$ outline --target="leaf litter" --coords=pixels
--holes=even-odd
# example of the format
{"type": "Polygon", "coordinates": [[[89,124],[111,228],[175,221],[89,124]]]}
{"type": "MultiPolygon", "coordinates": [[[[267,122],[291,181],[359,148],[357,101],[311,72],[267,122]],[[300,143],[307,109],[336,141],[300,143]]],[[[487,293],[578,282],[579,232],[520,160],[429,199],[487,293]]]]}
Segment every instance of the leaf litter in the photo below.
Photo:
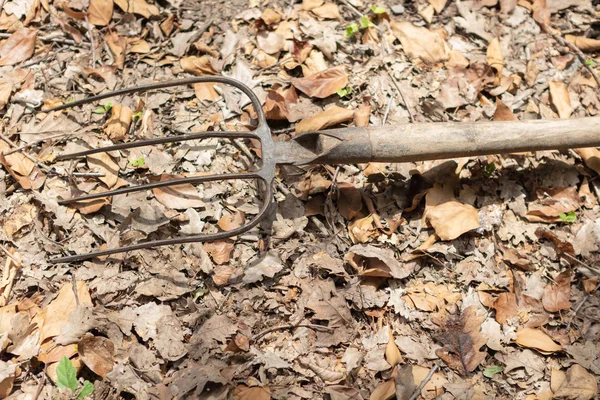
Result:
{"type": "Polygon", "coordinates": [[[548,119],[595,116],[600,108],[594,78],[599,48],[591,1],[421,1],[405,8],[350,0],[157,2],[148,0],[97,0],[63,3],[7,0],[0,15],[0,202],[2,277],[0,284],[0,398],[56,398],[59,391],[92,390],[99,396],[147,398],[410,398],[557,398],[593,399],[598,396],[598,228],[598,149],[583,149],[476,157],[448,162],[385,163],[279,171],[272,237],[259,228],[231,240],[143,250],[70,265],[49,265],[48,260],[68,250],[80,252],[148,239],[226,231],[239,227],[257,213],[255,186],[231,182],[176,186],[63,207],[55,201],[79,193],[96,193],[138,182],[235,172],[260,158],[260,144],[211,139],[89,156],[81,163],[55,162],[57,155],[96,146],[186,132],[251,129],[255,115],[238,91],[213,83],[122,98],[76,111],[32,114],[31,107],[48,107],[135,83],[220,74],[240,79],[257,92],[278,141],[309,130],[415,122],[548,119]],[[585,53],[555,41],[551,31],[585,53]]]}

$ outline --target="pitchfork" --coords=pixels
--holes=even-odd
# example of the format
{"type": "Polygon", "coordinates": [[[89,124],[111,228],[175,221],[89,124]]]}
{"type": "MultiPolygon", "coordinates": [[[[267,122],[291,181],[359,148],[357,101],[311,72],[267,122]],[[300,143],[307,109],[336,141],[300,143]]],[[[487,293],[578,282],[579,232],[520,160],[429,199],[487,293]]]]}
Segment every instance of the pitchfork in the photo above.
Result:
{"type": "Polygon", "coordinates": [[[129,251],[161,246],[197,242],[208,242],[240,235],[254,227],[266,218],[269,207],[274,200],[273,182],[277,165],[344,164],[375,162],[406,162],[519,152],[600,146],[600,116],[571,120],[546,120],[462,123],[424,123],[335,129],[302,133],[285,142],[274,142],[259,100],[249,87],[232,78],[217,76],[207,76],[160,82],[118,90],[65,104],[46,111],[58,111],[115,96],[198,83],[220,83],[230,85],[240,90],[249,98],[257,117],[258,124],[252,132],[202,132],[130,142],[58,156],[57,160],[73,159],[97,153],[161,144],[209,138],[256,138],[261,142],[262,165],[258,171],[218,175],[197,176],[145,184],[60,200],[59,204],[66,205],[76,202],[171,186],[225,180],[258,180],[264,183],[264,201],[255,217],[236,229],[210,234],[177,237],[140,243],[83,254],[69,256],[53,259],[52,263],[72,262],[129,251]]]}

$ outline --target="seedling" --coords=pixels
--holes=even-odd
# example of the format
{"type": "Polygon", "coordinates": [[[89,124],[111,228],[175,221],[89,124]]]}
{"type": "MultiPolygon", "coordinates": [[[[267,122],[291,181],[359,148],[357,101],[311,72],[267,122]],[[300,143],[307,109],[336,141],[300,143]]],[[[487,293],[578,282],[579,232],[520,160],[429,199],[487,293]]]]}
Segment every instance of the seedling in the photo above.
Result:
{"type": "Polygon", "coordinates": [[[77,372],[71,360],[64,355],[59,362],[57,368],[57,388],[67,388],[71,390],[77,399],[82,399],[94,392],[94,385],[90,382],[86,380],[81,387],[77,378],[77,372]]]}
{"type": "Polygon", "coordinates": [[[358,24],[354,22],[355,23],[353,23],[346,27],[345,36],[346,37],[350,37],[354,35],[359,32],[360,29],[358,24]]]}
{"type": "Polygon", "coordinates": [[[112,108],[112,102],[108,102],[103,105],[95,110],[94,111],[95,114],[105,114],[109,112],[112,108]]]}
{"type": "Polygon", "coordinates": [[[590,59],[586,59],[585,64],[587,66],[593,67],[596,66],[596,62],[594,60],[590,59]]]}
{"type": "Polygon", "coordinates": [[[386,13],[386,9],[382,7],[371,5],[370,8],[371,11],[375,14],[379,15],[384,14],[386,13]]]}
{"type": "Polygon", "coordinates": [[[135,113],[132,116],[132,117],[134,120],[140,118],[142,115],[142,111],[139,111],[135,113]]]}
{"type": "Polygon", "coordinates": [[[375,26],[370,20],[367,16],[363,16],[360,20],[360,28],[363,29],[367,29],[367,28],[375,26]]]}
{"type": "Polygon", "coordinates": [[[561,213],[559,214],[559,218],[564,222],[568,223],[572,223],[576,221],[577,219],[576,213],[574,211],[570,211],[567,213],[561,213]]]}
{"type": "Polygon", "coordinates": [[[145,160],[144,157],[138,158],[140,159],[130,161],[130,163],[129,163],[131,166],[136,168],[144,165],[145,164],[145,160]]]}
{"type": "Polygon", "coordinates": [[[483,372],[483,375],[489,378],[492,378],[495,374],[503,371],[503,367],[498,365],[488,366],[483,372]]]}
{"type": "Polygon", "coordinates": [[[347,87],[340,89],[337,90],[337,94],[341,97],[345,97],[352,93],[352,88],[348,86],[349,87],[347,87]]]}
{"type": "Polygon", "coordinates": [[[495,163],[491,162],[492,163],[487,164],[484,169],[483,172],[483,176],[486,178],[490,178],[496,170],[496,166],[495,163]]]}

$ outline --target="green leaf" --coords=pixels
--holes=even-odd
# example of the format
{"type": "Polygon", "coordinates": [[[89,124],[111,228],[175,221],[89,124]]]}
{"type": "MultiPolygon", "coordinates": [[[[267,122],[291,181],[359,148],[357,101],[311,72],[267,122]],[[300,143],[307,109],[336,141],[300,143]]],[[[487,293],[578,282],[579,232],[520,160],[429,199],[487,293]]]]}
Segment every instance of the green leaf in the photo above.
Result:
{"type": "Polygon", "coordinates": [[[64,355],[59,362],[56,370],[58,379],[57,380],[57,388],[68,388],[72,391],[76,390],[78,386],[78,383],[76,375],[76,370],[72,363],[70,359],[65,356],[64,355]]]}
{"type": "Polygon", "coordinates": [[[351,87],[344,87],[346,88],[338,89],[336,92],[340,97],[344,97],[350,94],[352,91],[351,87]]]}
{"type": "Polygon", "coordinates": [[[104,114],[109,112],[112,108],[112,102],[108,101],[110,102],[105,103],[101,108],[96,108],[98,109],[94,110],[94,113],[99,114],[104,114]]]}
{"type": "Polygon", "coordinates": [[[81,399],[92,394],[95,388],[93,384],[90,382],[86,380],[84,383],[82,388],[80,392],[76,398],[81,399]]]}
{"type": "Polygon", "coordinates": [[[357,23],[353,23],[346,27],[345,37],[350,37],[356,34],[360,29],[357,23]]]}
{"type": "Polygon", "coordinates": [[[484,177],[488,178],[492,176],[496,169],[496,165],[493,162],[486,165],[483,172],[484,177]]]}
{"type": "Polygon", "coordinates": [[[570,211],[567,213],[560,213],[559,215],[560,219],[564,222],[571,223],[575,222],[577,220],[577,216],[575,212],[574,211],[570,211]]]}
{"type": "Polygon", "coordinates": [[[144,157],[138,158],[140,159],[130,161],[130,165],[134,167],[139,167],[145,164],[145,160],[144,157]]]}
{"type": "Polygon", "coordinates": [[[495,374],[503,371],[503,367],[498,365],[496,365],[485,368],[483,375],[489,378],[492,378],[495,374]]]}
{"type": "Polygon", "coordinates": [[[366,29],[370,27],[373,27],[374,25],[367,16],[363,16],[360,20],[360,28],[362,29],[366,29]]]}
{"type": "Polygon", "coordinates": [[[142,111],[139,111],[137,112],[132,115],[133,120],[134,119],[136,119],[141,117],[142,115],[142,111]]]}
{"type": "Polygon", "coordinates": [[[373,13],[379,15],[387,13],[385,8],[372,5],[371,4],[370,8],[373,13]]]}
{"type": "Polygon", "coordinates": [[[588,66],[592,67],[596,66],[596,62],[594,60],[590,59],[586,59],[585,63],[587,67],[588,66]]]}

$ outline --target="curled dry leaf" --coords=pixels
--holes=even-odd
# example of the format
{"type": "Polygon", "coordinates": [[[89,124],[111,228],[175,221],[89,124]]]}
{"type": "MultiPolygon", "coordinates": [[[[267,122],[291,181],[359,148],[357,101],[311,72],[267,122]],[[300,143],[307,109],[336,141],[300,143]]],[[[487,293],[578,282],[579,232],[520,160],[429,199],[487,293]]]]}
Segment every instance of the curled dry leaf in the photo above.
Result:
{"type": "Polygon", "coordinates": [[[12,391],[17,372],[18,365],[10,361],[0,361],[0,398],[5,398],[9,396],[12,391]]]}
{"type": "Polygon", "coordinates": [[[259,49],[263,50],[266,54],[275,54],[279,52],[284,49],[286,43],[284,37],[274,32],[264,30],[257,33],[257,41],[259,49]]]}
{"type": "Polygon", "coordinates": [[[550,337],[539,329],[528,328],[524,328],[516,332],[516,343],[524,347],[535,349],[545,354],[561,351],[562,350],[562,346],[553,341],[550,337]]]}
{"type": "Polygon", "coordinates": [[[267,8],[262,12],[261,17],[264,23],[268,26],[276,24],[280,22],[282,18],[281,14],[274,10],[270,8],[267,8]]]}
{"type": "Polygon", "coordinates": [[[576,150],[585,163],[587,167],[593,170],[600,175],[600,151],[596,148],[578,148],[576,150]]]}
{"type": "Polygon", "coordinates": [[[567,270],[562,272],[554,279],[554,283],[550,283],[545,287],[542,302],[544,308],[550,312],[557,312],[563,310],[567,310],[571,308],[570,295],[571,274],[571,270],[567,270]]]}
{"type": "Polygon", "coordinates": [[[354,243],[367,243],[378,233],[374,225],[374,218],[371,214],[363,218],[358,218],[352,221],[348,225],[348,232],[350,237],[354,243]]]}
{"type": "Polygon", "coordinates": [[[297,134],[310,131],[319,130],[345,122],[353,120],[354,115],[354,111],[333,104],[322,112],[303,120],[296,124],[296,132],[297,134]]]}
{"type": "Polygon", "coordinates": [[[191,73],[198,76],[211,75],[217,74],[217,71],[213,67],[208,56],[204,55],[200,57],[195,56],[185,57],[180,60],[180,64],[184,71],[191,73]]]}
{"type": "Polygon", "coordinates": [[[444,36],[438,31],[433,32],[423,27],[418,27],[409,22],[392,22],[392,30],[397,39],[401,42],[404,51],[412,58],[419,58],[424,62],[434,64],[448,60],[450,51],[449,47],[446,42],[444,36]]]}
{"type": "Polygon", "coordinates": [[[600,48],[600,40],[596,39],[571,35],[565,35],[565,39],[574,45],[581,50],[585,52],[597,52],[600,48]]]}
{"type": "Polygon", "coordinates": [[[556,109],[561,119],[568,119],[572,112],[572,108],[569,94],[567,86],[564,82],[556,81],[550,81],[549,86],[550,94],[552,103],[556,109]]]}
{"type": "Polygon", "coordinates": [[[129,107],[116,104],[111,109],[111,115],[107,122],[106,127],[103,129],[113,142],[125,139],[132,121],[132,111],[129,107]]]}
{"type": "Polygon", "coordinates": [[[125,12],[140,15],[146,18],[150,18],[152,16],[157,16],[161,14],[158,9],[155,5],[147,3],[145,0],[114,0],[114,3],[125,12]]]}
{"type": "Polygon", "coordinates": [[[480,228],[478,211],[473,206],[462,203],[455,198],[452,190],[449,186],[443,187],[437,183],[426,195],[426,202],[425,211],[423,216],[424,220],[434,228],[436,234],[443,240],[452,240],[469,231],[480,228]]]}
{"type": "Polygon", "coordinates": [[[398,261],[394,256],[394,251],[387,249],[383,249],[369,245],[356,245],[350,248],[344,259],[348,263],[359,272],[361,276],[382,277],[391,277],[397,279],[402,279],[407,277],[413,272],[412,268],[398,261]]]}
{"type": "Polygon", "coordinates": [[[353,185],[346,182],[342,182],[337,185],[339,191],[339,195],[337,203],[339,213],[346,219],[349,220],[353,218],[359,213],[362,208],[362,196],[360,190],[353,185]]]}
{"type": "Polygon", "coordinates": [[[4,156],[3,152],[12,149],[5,141],[0,140],[0,162],[15,180],[17,180],[23,189],[39,189],[43,184],[46,177],[37,167],[34,162],[19,152],[4,156]]]}
{"type": "Polygon", "coordinates": [[[294,87],[292,86],[286,89],[281,88],[281,87],[275,90],[269,90],[263,109],[265,115],[268,120],[287,120],[293,122],[290,120],[291,104],[297,103],[298,99],[297,93],[294,87]]]}
{"type": "Polygon", "coordinates": [[[213,101],[217,100],[220,96],[214,88],[215,84],[208,82],[200,82],[202,83],[197,83],[193,85],[196,97],[200,100],[209,101],[213,101]]]}
{"type": "Polygon", "coordinates": [[[227,262],[230,260],[231,254],[234,249],[234,244],[229,240],[218,240],[220,241],[209,242],[204,244],[204,249],[212,258],[215,263],[219,265],[227,262]]]}
{"type": "Polygon", "coordinates": [[[495,69],[497,77],[501,77],[503,69],[504,64],[504,60],[500,44],[498,37],[495,37],[489,44],[487,50],[487,62],[489,66],[495,69]]]}
{"type": "Polygon", "coordinates": [[[394,340],[392,329],[388,327],[389,333],[389,339],[385,351],[385,356],[386,360],[392,367],[396,365],[404,362],[403,358],[394,340]]]}
{"type": "Polygon", "coordinates": [[[104,38],[106,43],[109,47],[113,55],[115,61],[114,64],[116,67],[121,68],[124,66],[126,51],[127,41],[127,37],[120,37],[115,31],[111,31],[104,36],[104,38]]]}
{"type": "Polygon", "coordinates": [[[245,222],[245,213],[239,210],[237,210],[233,213],[222,216],[218,222],[218,226],[225,231],[230,231],[238,228],[242,226],[245,222]]]}
{"type": "Polygon", "coordinates": [[[539,199],[529,204],[528,211],[524,217],[531,222],[538,222],[553,223],[561,221],[560,214],[570,212],[578,209],[581,205],[581,199],[575,186],[570,187],[542,188],[537,190],[539,199]]]}
{"type": "Polygon", "coordinates": [[[435,10],[437,14],[440,14],[443,10],[447,2],[447,0],[428,0],[435,10]]]}
{"type": "Polygon", "coordinates": [[[498,98],[496,101],[496,110],[493,117],[493,121],[515,121],[519,119],[517,118],[509,107],[498,98]]]}
{"type": "Polygon", "coordinates": [[[81,358],[84,364],[91,370],[98,375],[103,378],[112,370],[115,363],[114,354],[115,349],[112,341],[107,338],[98,336],[89,335],[83,337],[79,342],[77,347],[81,358]]]}
{"type": "Polygon", "coordinates": [[[335,93],[346,86],[348,82],[348,75],[345,66],[336,66],[303,78],[292,78],[291,81],[294,87],[301,91],[310,97],[325,98],[335,93]]]}
{"type": "MultiPolygon", "coordinates": [[[[204,207],[205,204],[195,186],[189,183],[185,184],[177,185],[172,186],[152,189],[153,192],[157,200],[166,207],[178,210],[184,210],[188,208],[204,207]]],[[[177,175],[163,174],[157,179],[150,179],[152,180],[161,182],[176,179],[182,179],[177,175]]]]}
{"type": "Polygon", "coordinates": [[[533,17],[535,21],[542,25],[550,25],[550,16],[551,14],[548,8],[546,0],[534,0],[532,5],[533,17]]]}
{"type": "Polygon", "coordinates": [[[118,164],[114,161],[112,157],[106,153],[99,153],[87,156],[87,160],[88,166],[91,170],[102,173],[105,175],[98,178],[101,181],[110,189],[116,186],[119,181],[118,175],[119,173],[119,168],[118,164]]]}
{"type": "Polygon", "coordinates": [[[106,26],[110,21],[112,17],[114,5],[113,0],[90,0],[88,9],[89,15],[89,22],[94,25],[99,26],[106,26]]]}
{"type": "Polygon", "coordinates": [[[371,106],[367,104],[363,104],[358,107],[358,108],[354,113],[353,120],[354,118],[354,122],[357,127],[365,127],[369,125],[369,121],[371,112],[371,106]]]}
{"type": "Polygon", "coordinates": [[[395,398],[396,394],[396,384],[395,379],[389,379],[376,387],[370,395],[369,400],[389,400],[395,398]]]}
{"type": "Polygon", "coordinates": [[[212,278],[215,285],[219,286],[227,284],[231,276],[235,270],[234,266],[228,265],[220,265],[214,268],[212,278]]]}
{"type": "Polygon", "coordinates": [[[37,31],[24,28],[20,28],[11,35],[0,47],[0,66],[7,66],[19,63],[28,59],[33,55],[35,47],[35,43],[37,36],[37,31]]]}

